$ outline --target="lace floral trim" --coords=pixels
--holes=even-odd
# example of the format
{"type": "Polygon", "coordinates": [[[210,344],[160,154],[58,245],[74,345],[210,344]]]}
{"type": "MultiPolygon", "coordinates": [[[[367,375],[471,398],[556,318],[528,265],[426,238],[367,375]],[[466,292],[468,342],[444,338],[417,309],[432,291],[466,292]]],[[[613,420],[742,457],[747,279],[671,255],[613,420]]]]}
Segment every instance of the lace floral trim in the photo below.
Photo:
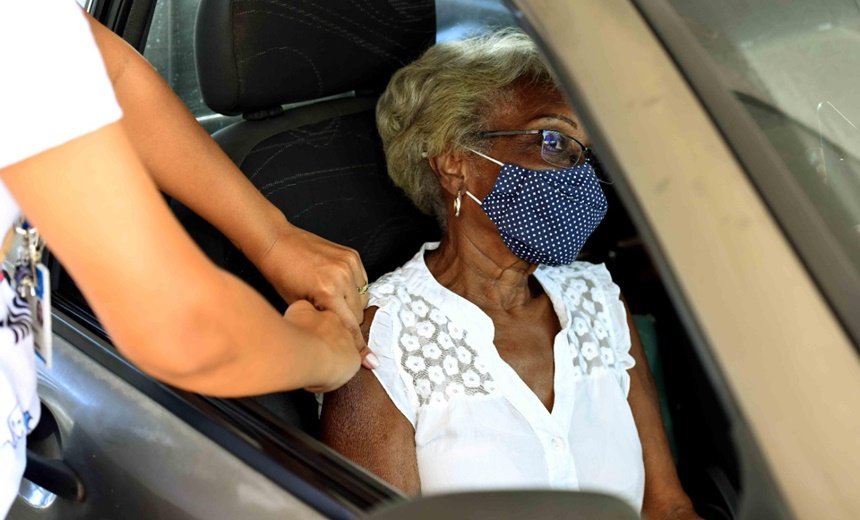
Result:
{"type": "Polygon", "coordinates": [[[401,323],[401,330],[398,340],[399,351],[398,362],[411,381],[421,406],[432,403],[440,404],[461,396],[488,395],[496,390],[496,384],[489,372],[488,367],[473,348],[468,345],[467,333],[464,328],[423,297],[409,294],[401,284],[396,284],[387,276],[375,284],[371,305],[395,296],[400,304],[392,317],[401,323]]]}
{"type": "MultiPolygon", "coordinates": [[[[370,306],[388,307],[391,314],[392,332],[400,330],[394,341],[397,345],[391,357],[399,364],[405,383],[414,389],[419,406],[435,403],[443,403],[460,396],[488,395],[496,390],[497,386],[486,364],[469,344],[467,330],[422,296],[409,294],[403,270],[399,269],[382,277],[370,287],[370,306]]],[[[562,268],[545,268],[542,273],[559,287],[569,315],[569,322],[566,335],[572,361],[574,378],[592,377],[605,373],[616,375],[625,393],[629,390],[629,376],[626,371],[635,364],[630,352],[630,337],[626,322],[626,312],[620,299],[620,289],[611,281],[611,276],[604,266],[585,263],[576,263],[562,268]]]]}
{"type": "Polygon", "coordinates": [[[620,299],[620,289],[611,281],[611,276],[604,266],[584,263],[577,263],[563,269],[554,269],[548,273],[548,277],[560,286],[568,307],[570,322],[567,337],[574,368],[574,377],[580,378],[586,375],[596,375],[609,371],[617,373],[626,393],[629,385],[629,375],[625,372],[636,363],[630,354],[630,337],[626,322],[626,311],[620,299]]]}

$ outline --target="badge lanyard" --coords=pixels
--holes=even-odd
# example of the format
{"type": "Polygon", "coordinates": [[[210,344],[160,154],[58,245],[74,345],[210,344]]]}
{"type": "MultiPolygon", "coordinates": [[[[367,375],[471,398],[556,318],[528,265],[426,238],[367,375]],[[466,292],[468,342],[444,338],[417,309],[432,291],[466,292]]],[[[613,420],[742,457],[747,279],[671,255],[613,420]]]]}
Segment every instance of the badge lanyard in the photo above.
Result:
{"type": "Polygon", "coordinates": [[[51,308],[50,273],[46,266],[41,262],[44,244],[36,228],[32,226],[22,217],[15,222],[12,246],[4,262],[4,267],[10,275],[10,283],[17,296],[26,301],[30,309],[31,321],[35,352],[50,369],[52,356],[51,308]]]}

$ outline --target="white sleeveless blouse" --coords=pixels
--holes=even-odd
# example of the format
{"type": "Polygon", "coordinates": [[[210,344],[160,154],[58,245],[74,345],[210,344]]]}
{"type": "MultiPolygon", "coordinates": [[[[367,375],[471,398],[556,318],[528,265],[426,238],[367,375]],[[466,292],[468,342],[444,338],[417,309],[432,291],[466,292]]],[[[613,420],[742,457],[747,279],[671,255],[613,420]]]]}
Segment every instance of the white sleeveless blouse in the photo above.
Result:
{"type": "Polygon", "coordinates": [[[624,307],[619,298],[620,292],[604,266],[582,262],[560,267],[539,266],[534,275],[550,298],[562,328],[554,340],[554,405],[551,413],[498,353],[493,343],[494,324],[480,308],[437,283],[424,262],[424,252],[438,247],[438,243],[427,243],[408,263],[371,284],[369,306],[379,307],[370,330],[369,346],[381,360],[374,372],[390,399],[414,427],[417,458],[422,494],[475,490],[539,488],[598,491],[618,496],[640,511],[644,492],[644,467],[638,433],[626,398],[629,387],[628,369],[634,365],[624,307]]]}

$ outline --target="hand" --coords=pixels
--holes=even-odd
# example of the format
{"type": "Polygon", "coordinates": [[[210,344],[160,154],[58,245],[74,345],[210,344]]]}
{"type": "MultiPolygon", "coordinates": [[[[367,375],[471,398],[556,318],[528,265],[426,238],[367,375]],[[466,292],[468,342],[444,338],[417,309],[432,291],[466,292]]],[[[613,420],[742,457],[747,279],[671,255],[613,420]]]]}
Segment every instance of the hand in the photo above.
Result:
{"type": "Polygon", "coordinates": [[[317,310],[309,301],[299,300],[292,303],[285,312],[284,318],[293,328],[305,333],[307,344],[312,345],[313,361],[315,367],[319,372],[319,381],[305,389],[312,392],[327,392],[338,388],[350,380],[358,370],[361,360],[369,351],[366,346],[362,348],[354,343],[340,320],[333,312],[317,310]]]}
{"type": "Polygon", "coordinates": [[[362,364],[367,368],[375,368],[379,362],[367,347],[359,327],[363,319],[363,311],[368,301],[368,294],[359,294],[359,288],[367,284],[367,274],[356,251],[339,245],[300,229],[285,222],[279,229],[271,246],[255,264],[289,304],[301,300],[306,300],[319,310],[331,311],[338,317],[360,351],[364,353],[362,364]]]}

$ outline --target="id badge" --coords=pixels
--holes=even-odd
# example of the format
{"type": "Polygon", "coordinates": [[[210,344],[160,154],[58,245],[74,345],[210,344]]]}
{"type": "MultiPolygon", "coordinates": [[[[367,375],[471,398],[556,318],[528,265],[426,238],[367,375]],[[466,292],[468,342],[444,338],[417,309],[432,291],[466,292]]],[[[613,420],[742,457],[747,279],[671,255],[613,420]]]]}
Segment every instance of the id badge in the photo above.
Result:
{"type": "Polygon", "coordinates": [[[52,362],[52,330],[50,272],[43,264],[39,263],[35,266],[34,276],[35,280],[35,290],[32,296],[27,297],[31,313],[33,340],[36,355],[44,362],[47,368],[51,368],[52,362]]]}

